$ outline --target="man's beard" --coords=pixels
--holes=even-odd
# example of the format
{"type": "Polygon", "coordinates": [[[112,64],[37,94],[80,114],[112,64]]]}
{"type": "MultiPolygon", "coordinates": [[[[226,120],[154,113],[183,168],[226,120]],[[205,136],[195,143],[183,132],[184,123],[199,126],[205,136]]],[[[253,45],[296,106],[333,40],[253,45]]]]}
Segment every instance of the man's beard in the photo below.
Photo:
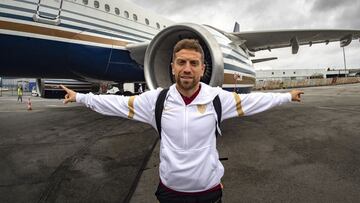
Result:
{"type": "Polygon", "coordinates": [[[197,80],[194,76],[191,81],[187,81],[181,80],[181,76],[178,76],[176,82],[178,86],[184,90],[188,91],[189,90],[194,89],[199,82],[199,80],[197,80]]]}

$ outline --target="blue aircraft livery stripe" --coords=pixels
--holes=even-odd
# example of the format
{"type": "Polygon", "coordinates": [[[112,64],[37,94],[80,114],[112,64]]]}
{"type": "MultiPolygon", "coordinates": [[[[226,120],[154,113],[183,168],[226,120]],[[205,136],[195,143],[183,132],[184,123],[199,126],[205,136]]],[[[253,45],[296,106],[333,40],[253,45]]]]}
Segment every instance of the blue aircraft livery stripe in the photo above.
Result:
{"type": "Polygon", "coordinates": [[[114,51],[110,48],[87,45],[65,42],[11,35],[0,34],[1,53],[4,60],[0,60],[1,73],[8,76],[42,78],[45,71],[48,78],[70,78],[83,80],[87,78],[97,79],[106,78],[112,81],[120,81],[124,82],[139,81],[144,81],[143,67],[131,59],[129,51],[125,50],[118,50],[114,51]],[[29,69],[29,60],[32,64],[29,69]],[[86,75],[82,74],[77,73],[86,73],[86,75]]]}

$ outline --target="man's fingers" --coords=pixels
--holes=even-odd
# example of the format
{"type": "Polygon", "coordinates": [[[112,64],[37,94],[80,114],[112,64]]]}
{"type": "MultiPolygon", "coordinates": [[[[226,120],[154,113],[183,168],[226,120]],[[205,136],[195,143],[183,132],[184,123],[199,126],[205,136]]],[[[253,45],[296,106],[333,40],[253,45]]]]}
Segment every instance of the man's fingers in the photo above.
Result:
{"type": "Polygon", "coordinates": [[[67,92],[65,93],[67,94],[65,94],[63,103],[66,104],[70,102],[74,102],[75,100],[74,96],[76,93],[70,89],[67,88],[63,85],[58,85],[67,92]]]}
{"type": "Polygon", "coordinates": [[[301,100],[301,94],[304,94],[304,92],[299,90],[292,90],[291,93],[292,97],[292,101],[296,101],[300,102],[301,100]]]}
{"type": "Polygon", "coordinates": [[[302,94],[304,94],[304,92],[303,91],[299,91],[298,94],[298,101],[300,102],[302,100],[300,99],[302,94]]]}
{"type": "Polygon", "coordinates": [[[60,85],[61,88],[67,92],[71,91],[69,90],[71,89],[69,89],[63,85],[60,85]]]}
{"type": "Polygon", "coordinates": [[[301,100],[301,94],[305,94],[304,93],[303,91],[298,91],[296,97],[296,101],[300,102],[301,100]]]}

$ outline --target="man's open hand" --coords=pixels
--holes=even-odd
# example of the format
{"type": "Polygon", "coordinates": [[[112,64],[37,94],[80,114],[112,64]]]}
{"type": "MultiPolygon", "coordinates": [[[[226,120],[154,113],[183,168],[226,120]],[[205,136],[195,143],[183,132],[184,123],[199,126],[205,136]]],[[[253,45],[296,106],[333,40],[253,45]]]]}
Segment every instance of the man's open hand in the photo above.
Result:
{"type": "Polygon", "coordinates": [[[60,85],[60,87],[66,91],[66,93],[63,103],[66,104],[70,102],[76,102],[76,94],[78,94],[74,91],[73,90],[69,89],[63,85],[60,85]]]}
{"type": "Polygon", "coordinates": [[[300,102],[301,100],[301,94],[304,94],[304,92],[299,90],[291,90],[290,93],[292,97],[292,101],[295,101],[300,102]]]}

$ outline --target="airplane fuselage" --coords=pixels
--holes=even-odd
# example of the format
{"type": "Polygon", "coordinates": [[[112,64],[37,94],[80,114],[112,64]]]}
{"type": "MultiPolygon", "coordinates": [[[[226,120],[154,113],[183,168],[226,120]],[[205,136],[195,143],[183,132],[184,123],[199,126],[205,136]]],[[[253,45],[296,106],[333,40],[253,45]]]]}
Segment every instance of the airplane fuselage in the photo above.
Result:
{"type": "MultiPolygon", "coordinates": [[[[128,1],[114,0],[8,0],[2,0],[0,4],[0,51],[2,60],[0,60],[0,75],[18,77],[51,78],[68,78],[88,81],[97,80],[115,81],[120,83],[145,81],[144,72],[144,63],[134,60],[127,46],[131,44],[148,43],[163,29],[175,23],[136,6],[128,1]]],[[[206,30],[214,36],[221,50],[223,72],[221,74],[223,87],[231,88],[235,85],[250,87],[255,83],[255,71],[247,53],[242,49],[235,45],[225,36],[211,27],[204,26],[206,30]],[[238,78],[233,76],[242,76],[238,78]]]]}
{"type": "Polygon", "coordinates": [[[160,30],[161,26],[167,26],[170,22],[158,17],[154,17],[150,14],[129,4],[113,1],[104,2],[92,1],[78,1],[65,0],[61,1],[15,0],[7,0],[0,2],[0,29],[1,57],[7,60],[0,60],[1,75],[12,76],[35,77],[70,78],[84,79],[89,78],[100,79],[105,78],[112,81],[144,81],[142,66],[132,60],[125,46],[130,43],[135,43],[149,41],[160,30]],[[94,3],[99,2],[99,8],[95,8],[94,3]],[[150,25],[145,23],[146,14],[150,25]],[[105,6],[110,8],[109,12],[105,11],[105,6]],[[130,17],[123,16],[126,11],[130,17]],[[119,10],[119,16],[114,12],[119,10]],[[136,14],[137,21],[133,21],[136,14]],[[156,19],[151,21],[148,19],[156,19]]]}

